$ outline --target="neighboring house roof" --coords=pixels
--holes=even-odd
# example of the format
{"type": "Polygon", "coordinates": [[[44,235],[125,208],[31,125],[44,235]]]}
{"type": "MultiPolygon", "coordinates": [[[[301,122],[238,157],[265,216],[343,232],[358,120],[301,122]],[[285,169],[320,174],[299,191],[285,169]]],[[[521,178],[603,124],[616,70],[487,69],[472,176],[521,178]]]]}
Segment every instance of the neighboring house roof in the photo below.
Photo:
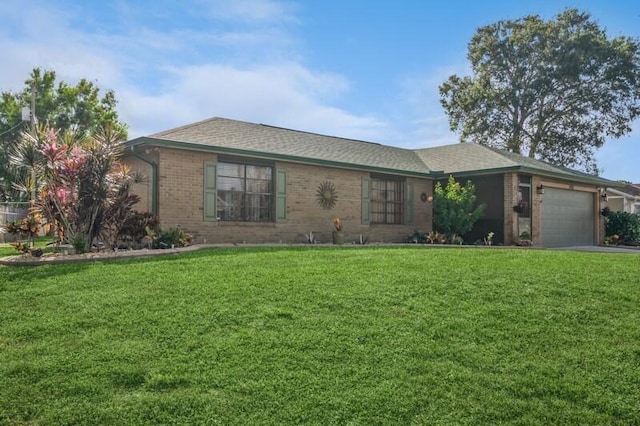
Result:
{"type": "Polygon", "coordinates": [[[142,145],[156,145],[177,148],[218,152],[233,155],[238,155],[322,165],[327,165],[419,176],[440,177],[444,174],[481,174],[519,171],[580,182],[586,182],[600,186],[621,187],[620,183],[539,161],[517,154],[476,144],[466,143],[412,150],[357,140],[336,137],[216,117],[128,141],[123,144],[128,147],[142,145]]]}
{"type": "Polygon", "coordinates": [[[220,118],[213,118],[206,120],[125,142],[125,146],[134,146],[142,144],[151,144],[192,149],[212,150],[229,154],[258,156],[273,159],[279,159],[309,163],[326,164],[354,168],[362,168],[382,171],[399,172],[424,176],[429,174],[429,170],[414,151],[380,144],[323,135],[265,125],[220,118]]]}
{"type": "Polygon", "coordinates": [[[473,143],[461,143],[457,144],[421,149],[415,151],[431,170],[441,170],[444,174],[471,175],[494,173],[499,173],[507,171],[519,171],[544,176],[580,182],[586,182],[602,186],[620,186],[616,182],[567,168],[557,166],[514,153],[473,143]]]}
{"type": "Polygon", "coordinates": [[[615,197],[622,197],[628,200],[636,202],[640,202],[640,187],[632,184],[623,184],[623,186],[616,188],[609,188],[610,195],[612,195],[615,197]]]}
{"type": "Polygon", "coordinates": [[[640,184],[625,184],[623,189],[621,190],[624,192],[628,194],[636,197],[640,197],[640,184]]]}

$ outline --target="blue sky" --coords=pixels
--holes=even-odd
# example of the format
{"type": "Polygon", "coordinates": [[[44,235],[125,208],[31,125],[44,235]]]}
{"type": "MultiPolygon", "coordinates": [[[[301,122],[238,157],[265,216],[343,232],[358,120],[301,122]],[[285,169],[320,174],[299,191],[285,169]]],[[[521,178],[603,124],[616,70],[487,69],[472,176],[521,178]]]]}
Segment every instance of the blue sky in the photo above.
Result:
{"type": "MultiPolygon", "coordinates": [[[[458,136],[450,131],[447,119],[439,103],[438,87],[451,73],[468,74],[467,45],[477,28],[503,19],[514,19],[533,13],[548,19],[570,6],[588,12],[611,36],[626,35],[640,38],[640,4],[637,0],[433,1],[263,0],[162,0],[118,1],[26,0],[0,3],[0,48],[3,58],[0,74],[0,91],[19,91],[32,68],[37,66],[57,71],[58,79],[72,84],[82,77],[94,81],[102,90],[113,89],[119,102],[119,115],[128,124],[133,138],[215,116],[256,122],[410,148],[426,147],[458,142],[458,136]]],[[[607,143],[597,156],[605,178],[640,182],[640,122],[635,122],[631,135],[607,143]]]]}

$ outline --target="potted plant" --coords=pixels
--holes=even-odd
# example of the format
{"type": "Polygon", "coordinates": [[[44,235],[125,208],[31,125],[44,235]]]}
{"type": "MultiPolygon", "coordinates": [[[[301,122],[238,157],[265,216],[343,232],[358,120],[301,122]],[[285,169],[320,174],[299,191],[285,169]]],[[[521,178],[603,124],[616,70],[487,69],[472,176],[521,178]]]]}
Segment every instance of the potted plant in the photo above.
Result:
{"type": "Polygon", "coordinates": [[[526,230],[521,232],[517,241],[516,240],[516,245],[521,246],[530,246],[532,245],[531,234],[527,231],[526,230]]]}
{"type": "Polygon", "coordinates": [[[519,214],[524,212],[527,207],[527,202],[523,200],[522,200],[517,203],[519,204],[514,205],[513,208],[514,211],[519,214]]]}
{"type": "Polygon", "coordinates": [[[342,229],[342,224],[339,217],[334,217],[333,220],[333,224],[335,229],[332,234],[333,240],[333,244],[339,245],[343,245],[344,243],[344,235],[342,229]]]}

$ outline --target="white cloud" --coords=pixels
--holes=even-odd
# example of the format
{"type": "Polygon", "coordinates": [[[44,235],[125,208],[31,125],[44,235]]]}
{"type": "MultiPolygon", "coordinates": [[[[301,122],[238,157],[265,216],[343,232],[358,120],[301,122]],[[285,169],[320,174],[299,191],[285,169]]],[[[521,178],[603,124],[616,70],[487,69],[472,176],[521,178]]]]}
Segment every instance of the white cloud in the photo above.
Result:
{"type": "Polygon", "coordinates": [[[348,83],[340,76],[323,73],[315,73],[295,63],[283,63],[243,69],[224,65],[194,66],[173,70],[173,75],[162,94],[155,97],[132,92],[127,94],[127,101],[121,104],[123,118],[131,115],[132,136],[153,132],[214,116],[220,116],[342,136],[363,139],[372,139],[385,130],[386,124],[374,117],[357,116],[324,103],[323,99],[338,96],[348,90],[348,83]]]}
{"type": "MultiPolygon", "coordinates": [[[[376,140],[388,130],[388,124],[375,117],[352,114],[332,104],[348,93],[350,84],[343,76],[310,69],[296,61],[295,41],[277,27],[270,27],[264,23],[294,22],[292,10],[288,4],[265,0],[256,0],[249,2],[217,2],[207,10],[217,18],[260,22],[254,29],[248,24],[241,28],[223,26],[226,30],[181,28],[177,26],[160,30],[141,22],[135,26],[124,27],[116,33],[72,25],[77,16],[54,5],[32,2],[36,24],[32,25],[28,14],[12,14],[13,28],[20,28],[19,34],[12,34],[10,28],[0,29],[0,49],[13,66],[0,68],[0,81],[7,85],[3,90],[20,91],[30,71],[37,66],[56,71],[58,80],[72,84],[82,77],[96,82],[101,90],[113,89],[116,94],[121,119],[129,124],[132,138],[213,116],[221,116],[367,140],[376,140]],[[247,51],[251,46],[264,52],[263,56],[247,62],[247,51]],[[231,49],[221,56],[216,47],[231,49]]],[[[141,13],[132,6],[115,4],[115,9],[122,11],[122,22],[129,22],[141,13]]],[[[190,3],[189,8],[201,12],[204,3],[190,3]]]]}
{"type": "Polygon", "coordinates": [[[72,28],[72,15],[64,13],[60,9],[32,2],[28,5],[29,13],[16,13],[15,6],[7,8],[0,7],[0,15],[8,14],[11,24],[0,29],[0,50],[7,65],[0,68],[0,81],[7,85],[1,89],[11,91],[20,91],[33,68],[38,67],[55,71],[59,81],[63,80],[71,85],[82,78],[98,82],[98,86],[107,90],[120,79],[120,65],[115,54],[94,43],[95,37],[72,28]]]}

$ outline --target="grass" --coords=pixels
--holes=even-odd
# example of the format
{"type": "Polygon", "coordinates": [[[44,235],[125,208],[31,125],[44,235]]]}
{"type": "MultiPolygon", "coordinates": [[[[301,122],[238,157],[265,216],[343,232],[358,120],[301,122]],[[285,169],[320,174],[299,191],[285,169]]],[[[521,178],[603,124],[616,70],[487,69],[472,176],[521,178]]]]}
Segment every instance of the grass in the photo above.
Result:
{"type": "Polygon", "coordinates": [[[337,248],[305,248],[209,250],[152,259],[42,266],[35,268],[0,268],[0,424],[581,424],[640,424],[640,255],[509,249],[397,247],[337,248]]]}
{"type": "Polygon", "coordinates": [[[0,243],[0,257],[11,256],[19,254],[10,244],[6,243],[0,243]]]}
{"type": "MultiPolygon", "coordinates": [[[[47,236],[42,236],[36,238],[34,246],[42,248],[44,253],[48,253],[54,251],[51,245],[48,244],[52,242],[52,238],[47,236]]],[[[8,243],[0,243],[0,258],[7,256],[19,255],[21,253],[8,243]]],[[[20,240],[24,242],[27,240],[20,240]]]]}

